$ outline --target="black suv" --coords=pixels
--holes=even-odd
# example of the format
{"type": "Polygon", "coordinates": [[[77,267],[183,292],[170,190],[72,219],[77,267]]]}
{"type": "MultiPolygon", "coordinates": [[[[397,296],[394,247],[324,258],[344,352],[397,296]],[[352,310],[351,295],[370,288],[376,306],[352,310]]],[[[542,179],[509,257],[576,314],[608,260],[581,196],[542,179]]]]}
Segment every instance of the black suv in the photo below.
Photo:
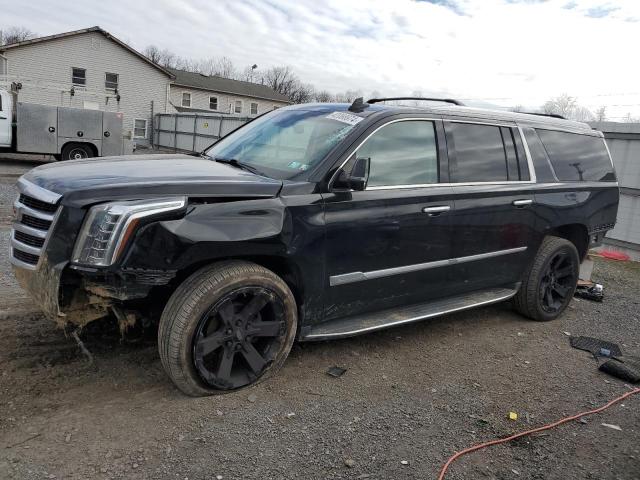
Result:
{"type": "Polygon", "coordinates": [[[239,389],[274,374],[285,361],[293,342],[345,337],[510,299],[520,313],[534,320],[552,320],[562,313],[574,294],[581,261],[615,223],[619,194],[614,169],[602,134],[581,123],[546,116],[474,109],[446,100],[451,105],[411,108],[361,98],[352,104],[303,104],[275,110],[239,128],[198,155],[148,155],[74,161],[38,167],[21,177],[10,254],[18,280],[58,324],[80,327],[101,317],[115,316],[124,330],[141,321],[159,319],[158,342],[162,364],[179,389],[191,396],[239,389]]]}

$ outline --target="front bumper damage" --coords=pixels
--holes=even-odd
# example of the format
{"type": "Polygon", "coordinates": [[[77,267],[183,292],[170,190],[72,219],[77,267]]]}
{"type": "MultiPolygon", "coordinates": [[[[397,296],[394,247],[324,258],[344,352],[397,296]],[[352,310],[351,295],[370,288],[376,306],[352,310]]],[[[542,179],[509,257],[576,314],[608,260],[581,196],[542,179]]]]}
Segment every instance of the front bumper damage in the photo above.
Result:
{"type": "Polygon", "coordinates": [[[46,316],[62,326],[73,324],[80,326],[107,315],[112,300],[95,295],[83,290],[65,289],[64,282],[74,278],[68,274],[71,251],[84,216],[84,210],[63,207],[60,203],[61,195],[38,186],[21,177],[18,181],[19,196],[14,203],[15,219],[12,226],[10,260],[13,266],[15,277],[23,289],[30,295],[46,316]]]}
{"type": "Polygon", "coordinates": [[[21,287],[26,290],[43,312],[47,318],[53,320],[61,327],[72,325],[81,327],[94,320],[107,316],[113,303],[111,299],[94,295],[89,292],[77,290],[64,307],[61,305],[62,295],[62,286],[61,281],[64,270],[67,266],[67,262],[52,265],[46,254],[41,257],[37,270],[21,268],[14,265],[14,274],[21,287]]]}

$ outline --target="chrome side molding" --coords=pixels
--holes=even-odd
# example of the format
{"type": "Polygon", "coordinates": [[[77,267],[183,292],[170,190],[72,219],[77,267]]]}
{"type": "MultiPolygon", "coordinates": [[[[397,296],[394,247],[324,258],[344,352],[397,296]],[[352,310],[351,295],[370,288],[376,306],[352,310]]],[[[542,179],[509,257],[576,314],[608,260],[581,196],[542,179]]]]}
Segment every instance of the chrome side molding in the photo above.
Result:
{"type": "Polygon", "coordinates": [[[490,252],[462,257],[453,258],[403,266],[365,272],[352,272],[338,275],[330,276],[329,280],[330,286],[336,286],[356,282],[418,271],[480,260],[522,252],[528,249],[525,246],[515,248],[490,252]]]}

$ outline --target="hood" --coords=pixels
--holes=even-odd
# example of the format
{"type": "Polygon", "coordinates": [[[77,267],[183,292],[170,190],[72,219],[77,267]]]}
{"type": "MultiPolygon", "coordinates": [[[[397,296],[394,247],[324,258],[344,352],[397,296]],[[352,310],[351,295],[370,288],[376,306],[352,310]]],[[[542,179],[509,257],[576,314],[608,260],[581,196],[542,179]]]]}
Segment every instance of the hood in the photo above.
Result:
{"type": "Polygon", "coordinates": [[[219,163],[208,159],[179,154],[171,155],[149,154],[75,160],[39,166],[24,175],[24,179],[38,186],[61,195],[63,204],[73,206],[83,206],[90,203],[119,199],[133,199],[163,195],[184,195],[202,197],[275,197],[282,186],[282,181],[257,175],[229,165],[219,163]]]}

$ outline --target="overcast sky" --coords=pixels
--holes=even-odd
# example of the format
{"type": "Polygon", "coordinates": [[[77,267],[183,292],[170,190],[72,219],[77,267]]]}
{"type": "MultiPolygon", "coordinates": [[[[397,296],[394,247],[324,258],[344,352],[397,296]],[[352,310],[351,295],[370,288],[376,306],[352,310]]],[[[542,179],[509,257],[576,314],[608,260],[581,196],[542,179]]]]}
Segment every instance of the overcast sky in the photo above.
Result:
{"type": "Polygon", "coordinates": [[[130,1],[58,0],[0,1],[0,28],[20,24],[43,36],[98,25],[140,50],[151,43],[189,57],[229,56],[239,68],[256,63],[262,68],[283,64],[291,65],[304,81],[333,92],[358,88],[366,94],[374,90],[386,95],[409,94],[415,90],[467,100],[468,104],[484,100],[502,106],[538,106],[549,98],[565,92],[578,97],[580,102],[593,110],[606,104],[608,115],[620,120],[627,112],[640,117],[640,75],[638,48],[640,44],[640,0],[545,0],[429,0],[425,1],[383,0],[138,0],[130,1]]]}

